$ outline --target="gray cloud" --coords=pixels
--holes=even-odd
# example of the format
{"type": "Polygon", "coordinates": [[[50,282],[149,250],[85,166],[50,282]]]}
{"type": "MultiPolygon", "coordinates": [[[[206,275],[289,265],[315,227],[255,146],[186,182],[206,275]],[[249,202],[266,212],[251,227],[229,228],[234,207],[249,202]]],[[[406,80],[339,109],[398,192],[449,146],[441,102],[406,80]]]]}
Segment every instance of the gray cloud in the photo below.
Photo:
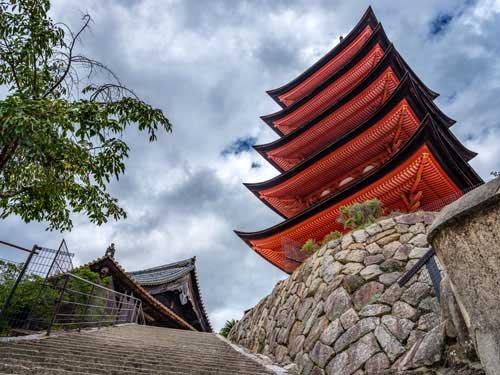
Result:
{"type": "MultiPolygon", "coordinates": [[[[233,233],[233,229],[258,230],[281,220],[240,184],[265,180],[278,173],[252,151],[222,155],[223,151],[240,140],[256,138],[258,144],[274,140],[276,136],[258,117],[277,110],[277,105],[265,94],[265,90],[281,86],[308,67],[335,45],[340,35],[346,35],[368,6],[368,2],[359,0],[346,2],[296,0],[288,1],[176,1],[146,0],[138,1],[58,0],[53,9],[53,17],[76,26],[83,12],[89,12],[94,19],[91,32],[84,37],[82,46],[87,53],[112,67],[126,83],[146,99],[164,110],[174,124],[174,133],[160,136],[158,143],[149,144],[144,136],[130,130],[124,136],[132,148],[125,175],[110,188],[128,211],[128,219],[118,223],[111,222],[99,227],[91,225],[83,218],[76,217],[74,231],[64,234],[71,249],[77,252],[77,262],[82,263],[102,254],[111,241],[117,244],[117,259],[129,270],[175,261],[196,255],[204,298],[215,327],[219,329],[226,319],[236,318],[271,290],[277,280],[286,276],[246,247],[233,233]]],[[[487,179],[490,170],[499,169],[498,159],[500,72],[498,36],[500,32],[500,1],[480,1],[424,0],[404,3],[380,0],[373,2],[375,12],[398,49],[413,68],[431,88],[441,93],[438,104],[458,122],[452,129],[465,144],[481,154],[471,164],[487,179]],[[442,25],[440,32],[432,34],[433,25],[444,14],[453,18],[442,25]]],[[[0,237],[28,246],[34,243],[55,247],[64,235],[44,231],[44,223],[24,224],[15,217],[0,223],[0,237]]]]}

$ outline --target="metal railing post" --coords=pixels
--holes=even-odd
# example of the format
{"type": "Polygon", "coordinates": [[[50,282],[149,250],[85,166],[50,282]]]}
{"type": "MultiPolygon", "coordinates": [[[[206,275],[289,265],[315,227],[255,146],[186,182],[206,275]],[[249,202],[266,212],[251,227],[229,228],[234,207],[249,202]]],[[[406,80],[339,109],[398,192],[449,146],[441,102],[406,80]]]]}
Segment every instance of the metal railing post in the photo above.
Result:
{"type": "Polygon", "coordinates": [[[69,274],[65,274],[65,280],[59,296],[58,301],[55,307],[53,316],[48,326],[46,335],[49,336],[51,332],[53,324],[54,324],[57,316],[59,312],[60,307],[63,297],[65,291],[67,287],[67,285],[69,281],[69,274]]]}
{"type": "MultiPolygon", "coordinates": [[[[9,307],[16,290],[20,282],[24,276],[34,255],[37,254],[36,250],[41,248],[37,245],[34,245],[23,266],[4,304],[0,313],[0,322],[4,317],[9,307]]],[[[9,244],[11,246],[21,249],[20,247],[9,244]]]]}

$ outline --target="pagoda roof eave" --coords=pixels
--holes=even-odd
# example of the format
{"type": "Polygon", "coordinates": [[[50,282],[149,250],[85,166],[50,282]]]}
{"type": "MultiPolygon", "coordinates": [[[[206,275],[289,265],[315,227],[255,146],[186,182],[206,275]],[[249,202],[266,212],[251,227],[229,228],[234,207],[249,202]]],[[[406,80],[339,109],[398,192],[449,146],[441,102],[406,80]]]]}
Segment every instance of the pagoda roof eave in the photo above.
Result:
{"type": "Polygon", "coordinates": [[[262,254],[254,249],[251,244],[250,239],[245,239],[244,236],[247,233],[236,230],[233,230],[233,232],[251,248],[255,253],[261,257],[266,261],[271,263],[282,271],[289,274],[289,270],[286,269],[281,266],[281,264],[274,262],[271,260],[267,258],[262,254]]]}
{"type": "MultiPolygon", "coordinates": [[[[285,170],[277,165],[265,154],[288,143],[311,128],[317,123],[341,107],[352,99],[361,92],[365,85],[358,85],[355,89],[314,118],[308,121],[290,133],[267,144],[255,145],[252,147],[259,152],[263,157],[280,171],[282,172],[285,170]]],[[[385,66],[394,60],[397,64],[391,64],[395,72],[398,72],[402,82],[408,75],[420,89],[422,97],[429,107],[429,111],[433,113],[444,123],[446,127],[450,127],[457,122],[444,114],[435,104],[430,98],[425,95],[425,89],[420,85],[420,81],[409,71],[405,69],[401,66],[402,63],[398,54],[393,48],[394,54],[389,55],[384,65],[380,65],[378,71],[387,67],[385,66]]],[[[379,76],[373,74],[375,71],[364,79],[374,80],[379,76]]],[[[395,92],[390,95],[394,96],[395,92]]]]}
{"type": "Polygon", "coordinates": [[[426,122],[421,125],[417,131],[411,138],[398,152],[393,155],[389,161],[372,172],[367,174],[349,186],[321,202],[305,210],[293,217],[264,230],[253,232],[237,232],[238,236],[248,244],[253,240],[259,240],[279,233],[301,222],[350,196],[364,187],[382,178],[399,164],[405,160],[423,144],[427,144],[439,162],[441,166],[459,188],[464,191],[483,182],[473,169],[466,163],[456,151],[455,138],[448,137],[449,130],[438,126],[429,116],[426,122]],[[443,151],[446,155],[442,155],[443,151]]]}
{"type": "MultiPolygon", "coordinates": [[[[388,43],[385,54],[368,75],[358,82],[351,91],[359,91],[375,78],[380,70],[386,67],[394,61],[401,65],[400,69],[405,72],[409,72],[422,89],[423,94],[428,96],[432,100],[438,97],[438,94],[427,87],[415,73],[397,51],[392,43],[389,42],[382,27],[380,27],[380,32],[383,40],[388,43]],[[393,59],[393,55],[397,58],[393,59]]],[[[367,50],[361,49],[353,59],[341,69],[331,77],[305,96],[291,105],[271,114],[260,116],[261,120],[271,127],[279,136],[284,136],[283,132],[274,126],[274,121],[278,120],[287,115],[295,111],[312,99],[328,86],[354,66],[358,59],[362,58],[370,49],[369,47],[367,50]]],[[[344,97],[349,96],[349,91],[332,104],[330,108],[335,106],[337,102],[341,102],[344,97]]],[[[376,36],[374,32],[372,37],[376,36]]],[[[329,110],[328,108],[325,112],[329,110]]]]}
{"type": "Polygon", "coordinates": [[[307,94],[289,106],[287,106],[276,112],[266,115],[260,116],[260,119],[272,128],[278,135],[283,136],[284,134],[280,129],[273,125],[273,121],[294,111],[305,103],[312,99],[327,87],[337,80],[356,65],[360,60],[368,54],[378,42],[386,52],[391,44],[381,24],[379,23],[368,40],[363,46],[347,63],[307,94]]]}
{"type": "MultiPolygon", "coordinates": [[[[376,114],[369,119],[347,133],[309,158],[299,163],[278,175],[266,181],[254,183],[245,183],[244,185],[261,199],[257,193],[263,190],[274,187],[292,177],[311,166],[316,162],[353,139],[364,131],[368,129],[375,124],[394,108],[401,100],[406,99],[409,103],[413,111],[423,120],[427,114],[431,115],[433,121],[446,127],[445,123],[433,113],[428,111],[428,103],[419,95],[420,87],[414,83],[411,77],[407,76],[401,82],[399,86],[390,99],[378,110],[376,114]]],[[[460,147],[457,151],[464,160],[468,162],[478,154],[468,149],[456,140],[460,147]]],[[[259,153],[263,154],[262,150],[256,149],[259,153]]],[[[450,132],[450,137],[457,138],[450,132]]],[[[275,167],[279,167],[276,163],[275,167]]],[[[274,162],[271,158],[270,161],[274,162]]]]}
{"type": "Polygon", "coordinates": [[[373,28],[379,23],[375,15],[371,6],[369,6],[360,20],[354,28],[349,33],[346,37],[345,37],[334,47],[326,54],[301,74],[286,84],[274,89],[267,90],[266,93],[279,105],[284,108],[287,107],[279,100],[279,96],[297,86],[319,69],[325,65],[351,43],[364,28],[369,25],[373,28]]]}

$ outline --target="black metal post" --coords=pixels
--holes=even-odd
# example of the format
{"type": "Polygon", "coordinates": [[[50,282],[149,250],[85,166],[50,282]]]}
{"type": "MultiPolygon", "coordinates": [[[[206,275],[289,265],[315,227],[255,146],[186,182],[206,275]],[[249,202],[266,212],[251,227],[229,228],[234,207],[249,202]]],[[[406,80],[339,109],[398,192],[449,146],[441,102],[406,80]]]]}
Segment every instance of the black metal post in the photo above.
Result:
{"type": "MultiPolygon", "coordinates": [[[[25,274],[32,259],[35,254],[37,254],[36,250],[41,248],[37,245],[34,245],[23,266],[8,296],[0,313],[0,321],[3,319],[9,307],[16,290],[21,280],[25,274]]],[[[20,247],[10,244],[7,245],[23,250],[27,250],[20,247]]],[[[0,241],[5,244],[7,243],[0,241]]]]}
{"type": "Polygon", "coordinates": [[[58,301],[55,307],[53,316],[48,326],[46,335],[49,336],[51,332],[52,328],[53,325],[59,312],[60,307],[63,297],[65,290],[66,292],[67,285],[69,281],[69,274],[66,274],[64,284],[61,290],[58,301]]]}
{"type": "MultiPolygon", "coordinates": [[[[92,296],[93,297],[95,286],[93,283],[92,286],[90,293],[87,296],[84,312],[82,318],[84,325],[86,322],[86,318],[90,302],[92,296]]],[[[78,330],[81,331],[81,325],[78,330]]]]}

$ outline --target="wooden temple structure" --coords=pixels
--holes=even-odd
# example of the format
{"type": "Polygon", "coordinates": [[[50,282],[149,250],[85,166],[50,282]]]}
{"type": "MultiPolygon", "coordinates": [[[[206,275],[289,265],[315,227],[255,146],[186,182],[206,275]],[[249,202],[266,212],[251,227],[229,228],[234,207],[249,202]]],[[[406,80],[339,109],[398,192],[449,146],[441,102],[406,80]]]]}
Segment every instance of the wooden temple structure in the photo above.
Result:
{"type": "Polygon", "coordinates": [[[194,258],[149,269],[132,272],[126,272],[114,258],[114,250],[110,252],[108,248],[105,256],[101,257],[82,266],[88,267],[102,277],[110,277],[111,281],[107,288],[132,296],[141,300],[145,319],[147,325],[206,332],[213,332],[205,310],[199,289],[194,258]]]}
{"type": "Polygon", "coordinates": [[[392,211],[411,212],[419,209],[438,210],[483,181],[467,163],[477,154],[465,148],[448,129],[456,122],[441,111],[433,101],[438,95],[420,80],[397,51],[370,7],[353,30],[328,53],[303,73],[288,83],[267,93],[282,107],[279,111],[261,118],[280,136],[276,141],[253,147],[281,173],[266,182],[244,184],[248,189],[270,208],[283,217],[284,221],[270,228],[255,232],[236,232],[254,251],[285,272],[290,273],[301,263],[289,255],[285,243],[301,244],[311,238],[319,241],[333,230],[346,231],[339,221],[339,207],[378,198],[387,214],[392,211]]]}
{"type": "Polygon", "coordinates": [[[153,268],[128,273],[147,291],[147,292],[175,313],[180,316],[199,331],[208,332],[212,331],[200,294],[195,264],[196,258],[194,257],[185,260],[153,268]]]}

